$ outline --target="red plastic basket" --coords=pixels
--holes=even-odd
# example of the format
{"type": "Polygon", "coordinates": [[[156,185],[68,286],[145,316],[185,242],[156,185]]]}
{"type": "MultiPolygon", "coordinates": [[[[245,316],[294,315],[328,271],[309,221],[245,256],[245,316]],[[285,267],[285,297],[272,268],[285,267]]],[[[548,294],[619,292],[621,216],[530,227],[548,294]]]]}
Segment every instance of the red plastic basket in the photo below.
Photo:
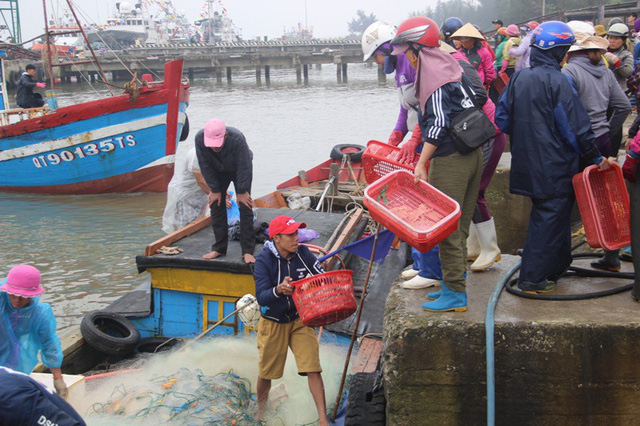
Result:
{"type": "Polygon", "coordinates": [[[369,186],[365,191],[364,203],[368,208],[371,217],[383,225],[411,246],[422,252],[427,252],[457,229],[458,225],[458,220],[461,215],[460,208],[457,202],[426,182],[422,181],[415,185],[413,174],[406,171],[398,170],[387,175],[369,186]]]}
{"type": "Polygon", "coordinates": [[[338,270],[312,276],[292,283],[295,288],[292,297],[303,324],[312,327],[317,327],[332,324],[347,318],[353,314],[357,308],[352,277],[354,271],[338,270]]]}
{"type": "Polygon", "coordinates": [[[617,250],[630,245],[630,202],[621,168],[614,164],[608,171],[601,172],[597,170],[597,166],[591,166],[572,178],[577,201],[584,227],[587,242],[591,248],[602,248],[606,250],[617,250]]]}
{"type": "Polygon", "coordinates": [[[366,182],[370,184],[382,177],[396,170],[405,170],[413,172],[418,161],[418,157],[410,164],[402,163],[399,161],[401,149],[382,142],[372,140],[367,144],[367,148],[363,154],[362,159],[362,163],[366,182]]]}

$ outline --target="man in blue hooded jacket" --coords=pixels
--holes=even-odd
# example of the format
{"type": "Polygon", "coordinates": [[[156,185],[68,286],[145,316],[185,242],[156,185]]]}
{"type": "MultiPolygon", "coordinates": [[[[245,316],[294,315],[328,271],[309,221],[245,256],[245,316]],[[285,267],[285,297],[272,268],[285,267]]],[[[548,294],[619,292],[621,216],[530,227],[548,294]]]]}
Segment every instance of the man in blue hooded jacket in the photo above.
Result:
{"type": "Polygon", "coordinates": [[[261,307],[262,315],[258,324],[259,375],[257,385],[258,407],[258,419],[262,419],[266,410],[271,381],[282,377],[289,347],[293,352],[300,375],[308,376],[309,387],[318,411],[320,425],[328,425],[324,387],[321,375],[322,370],[319,358],[319,346],[314,329],[302,324],[292,298],[294,287],[291,283],[312,275],[323,273],[323,268],[306,246],[299,245],[298,229],[306,227],[306,224],[297,222],[288,216],[278,216],[271,221],[269,228],[269,236],[272,240],[266,242],[262,251],[257,257],[254,272],[256,287],[256,298],[261,307]]]}
{"type": "Polygon", "coordinates": [[[510,192],[531,198],[533,205],[530,218],[528,236],[525,243],[518,286],[525,292],[541,293],[554,290],[558,279],[564,274],[572,262],[570,217],[575,199],[571,178],[579,172],[579,162],[581,157],[585,164],[597,164],[602,171],[610,165],[597,149],[589,117],[577,94],[561,71],[560,63],[575,40],[574,34],[566,24],[558,21],[551,21],[542,24],[533,31],[531,58],[531,66],[514,74],[500,100],[496,113],[496,123],[502,131],[510,135],[512,158],[510,178],[510,192]]]}

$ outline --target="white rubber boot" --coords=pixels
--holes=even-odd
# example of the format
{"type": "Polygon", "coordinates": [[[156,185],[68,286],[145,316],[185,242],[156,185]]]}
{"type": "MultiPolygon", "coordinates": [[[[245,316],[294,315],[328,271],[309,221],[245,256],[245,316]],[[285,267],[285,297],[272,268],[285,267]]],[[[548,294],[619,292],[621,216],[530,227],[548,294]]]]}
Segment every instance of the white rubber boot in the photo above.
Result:
{"type": "Polygon", "coordinates": [[[419,274],[419,271],[414,269],[409,269],[404,271],[403,271],[401,275],[404,280],[409,280],[415,277],[419,274]]]}
{"type": "Polygon", "coordinates": [[[414,276],[416,277],[402,283],[401,286],[405,289],[410,289],[412,290],[429,288],[438,285],[440,285],[440,281],[434,279],[424,278],[418,275],[414,276]]]}
{"type": "Polygon", "coordinates": [[[471,266],[471,270],[476,272],[485,270],[492,266],[496,262],[501,261],[501,253],[497,243],[497,237],[494,219],[492,218],[485,222],[473,225],[476,229],[479,244],[481,249],[481,253],[476,260],[471,266]]]}
{"type": "Polygon", "coordinates": [[[481,250],[480,244],[478,240],[478,236],[475,224],[471,223],[469,231],[469,235],[467,239],[467,261],[474,261],[480,256],[481,250]]]}

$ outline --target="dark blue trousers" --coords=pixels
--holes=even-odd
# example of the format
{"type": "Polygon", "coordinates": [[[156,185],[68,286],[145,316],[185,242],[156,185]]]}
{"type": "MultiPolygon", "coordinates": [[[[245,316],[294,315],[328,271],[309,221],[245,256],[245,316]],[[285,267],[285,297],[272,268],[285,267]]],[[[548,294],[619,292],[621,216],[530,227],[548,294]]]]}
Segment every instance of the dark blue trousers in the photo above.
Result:
{"type": "Polygon", "coordinates": [[[527,239],[525,243],[519,280],[531,284],[541,284],[547,280],[556,281],[567,269],[572,264],[571,249],[571,212],[576,198],[572,195],[567,197],[548,199],[532,199],[533,206],[531,212],[527,239]]]}

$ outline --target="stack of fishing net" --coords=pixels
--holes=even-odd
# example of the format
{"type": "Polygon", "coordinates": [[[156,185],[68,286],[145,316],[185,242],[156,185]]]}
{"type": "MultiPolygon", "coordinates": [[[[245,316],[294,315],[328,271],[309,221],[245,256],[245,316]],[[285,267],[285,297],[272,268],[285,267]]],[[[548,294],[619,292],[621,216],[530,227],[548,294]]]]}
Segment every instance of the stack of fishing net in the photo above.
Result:
{"type": "Polygon", "coordinates": [[[177,424],[190,424],[258,425],[262,423],[254,419],[256,408],[255,395],[251,393],[251,385],[249,380],[242,378],[231,372],[208,376],[198,369],[194,370],[183,368],[173,375],[155,377],[146,383],[141,383],[126,389],[124,385],[117,386],[106,403],[96,403],[91,408],[89,414],[98,415],[120,416],[129,420],[165,422],[177,424]]]}

